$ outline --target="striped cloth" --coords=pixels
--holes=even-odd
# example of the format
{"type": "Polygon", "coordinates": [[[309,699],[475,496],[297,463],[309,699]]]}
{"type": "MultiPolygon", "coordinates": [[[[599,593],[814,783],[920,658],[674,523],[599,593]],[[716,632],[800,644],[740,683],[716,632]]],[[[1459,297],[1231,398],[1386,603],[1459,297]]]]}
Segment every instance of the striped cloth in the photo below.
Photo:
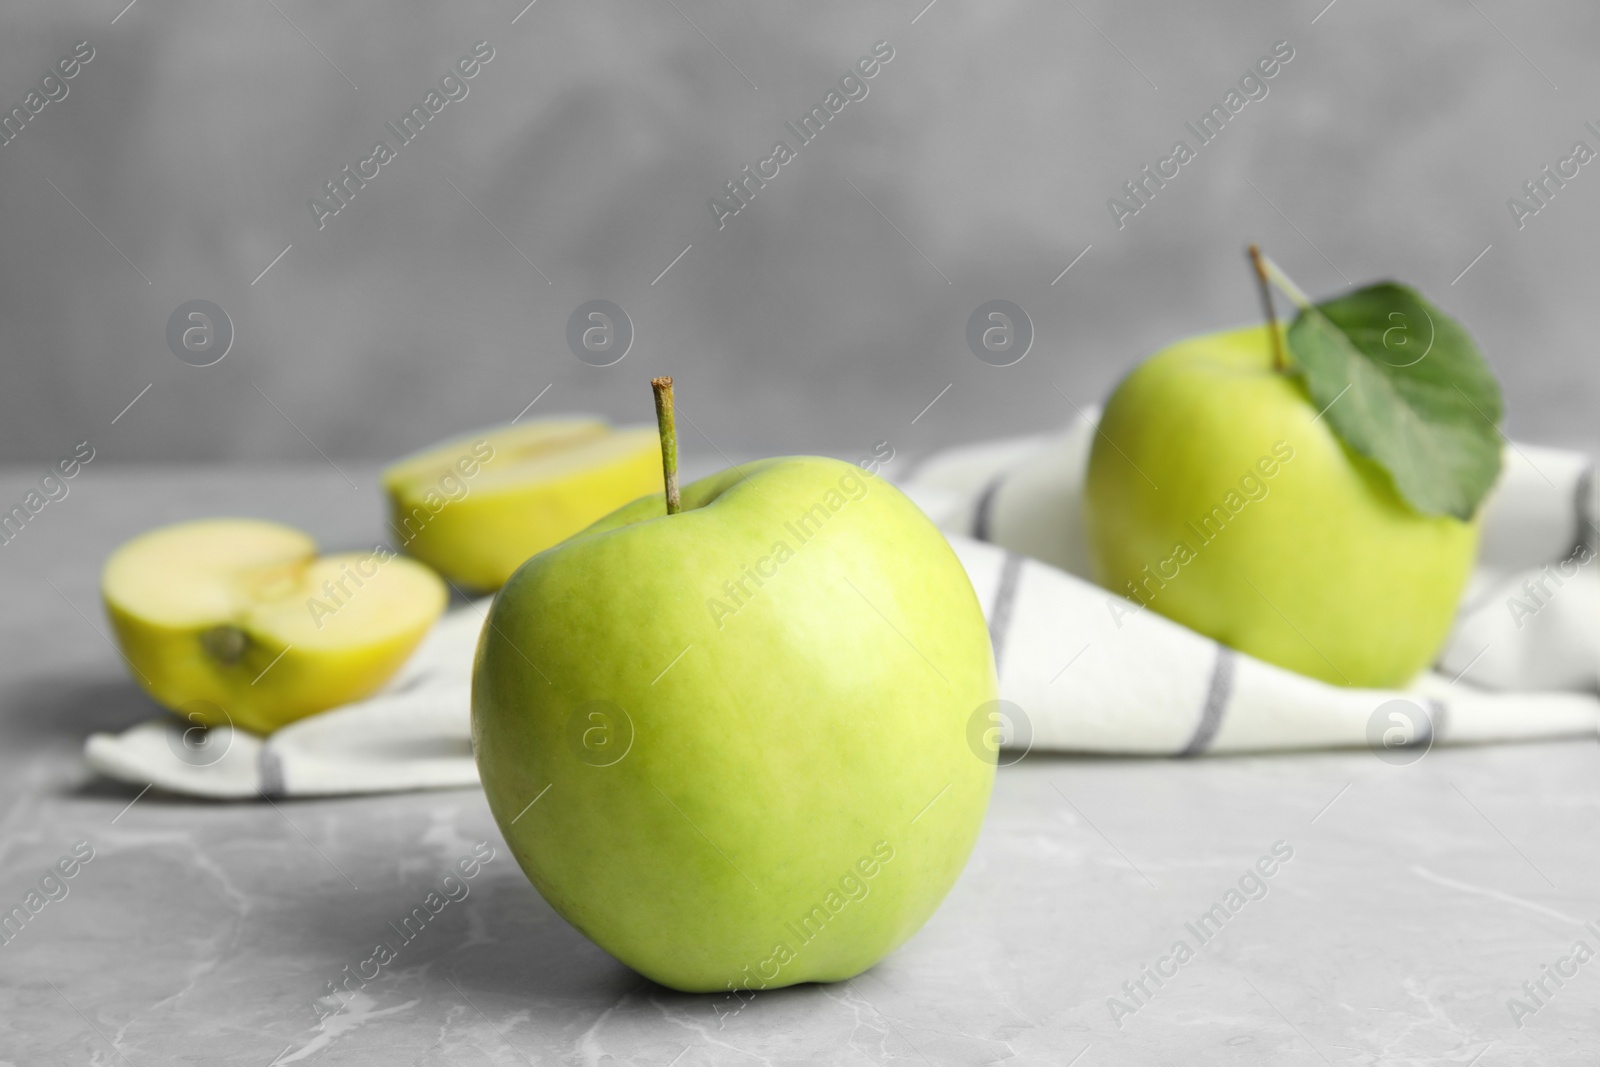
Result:
{"type": "Polygon", "coordinates": [[[1063,432],[953,449],[928,458],[903,488],[946,531],[985,606],[1000,675],[1000,725],[1013,749],[1190,756],[1202,753],[1364,746],[1394,763],[1412,760],[1433,743],[1464,743],[1594,734],[1600,719],[1600,582],[1595,573],[1595,488],[1591,462],[1579,454],[1512,443],[1507,449],[1505,473],[1486,506],[1480,556],[1452,633],[1436,665],[1405,691],[1362,690],[1329,685],[1238,653],[1091,583],[1081,499],[1084,471],[1096,427],[1089,413],[1063,432]]]}

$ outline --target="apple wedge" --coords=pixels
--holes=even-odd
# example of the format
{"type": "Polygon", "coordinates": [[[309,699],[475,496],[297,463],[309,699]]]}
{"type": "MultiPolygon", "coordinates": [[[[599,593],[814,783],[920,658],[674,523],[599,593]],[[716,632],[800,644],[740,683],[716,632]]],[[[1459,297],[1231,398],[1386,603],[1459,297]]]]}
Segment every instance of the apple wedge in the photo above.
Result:
{"type": "Polygon", "coordinates": [[[319,557],[314,539],[299,530],[262,520],[224,518],[183,523],[155,529],[121,546],[105,563],[101,592],[119,644],[138,682],[158,702],[205,726],[234,725],[263,735],[295,720],[372,694],[398,669],[444,609],[448,592],[433,572],[384,548],[319,557]]]}
{"type": "Polygon", "coordinates": [[[484,591],[498,589],[526,559],[572,535],[617,508],[643,495],[662,492],[663,482],[657,434],[651,428],[613,428],[601,420],[589,418],[556,418],[491,428],[452,439],[394,463],[382,474],[390,501],[392,529],[405,551],[461,585],[484,591]]]}

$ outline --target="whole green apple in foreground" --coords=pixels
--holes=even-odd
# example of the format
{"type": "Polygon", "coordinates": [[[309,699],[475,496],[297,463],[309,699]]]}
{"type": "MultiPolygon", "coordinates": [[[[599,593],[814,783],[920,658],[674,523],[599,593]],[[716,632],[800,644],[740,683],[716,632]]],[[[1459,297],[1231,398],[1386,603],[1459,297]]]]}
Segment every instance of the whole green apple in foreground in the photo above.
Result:
{"type": "Polygon", "coordinates": [[[790,457],[726,471],[684,488],[682,512],[669,515],[659,494],[640,499],[524,563],[496,597],[479,641],[472,693],[473,742],[489,805],[514,855],[546,901],[598,945],[648,978],[683,991],[750,989],[851,978],[879,960],[923,926],[959,875],[979,831],[995,773],[993,752],[976,755],[966,739],[969,718],[997,696],[995,670],[984,618],[965,572],[940,532],[896,488],[844,462],[790,457]]]}
{"type": "Polygon", "coordinates": [[[1099,582],[1201,633],[1266,661],[1336,684],[1369,687],[1402,686],[1429,663],[1446,636],[1475,557],[1478,524],[1447,516],[1423,516],[1406,504],[1385,471],[1344,444],[1311,402],[1300,377],[1275,369],[1268,328],[1259,326],[1192,338],[1166,348],[1139,365],[1118,387],[1106,405],[1089,463],[1086,491],[1089,540],[1099,582]]]}

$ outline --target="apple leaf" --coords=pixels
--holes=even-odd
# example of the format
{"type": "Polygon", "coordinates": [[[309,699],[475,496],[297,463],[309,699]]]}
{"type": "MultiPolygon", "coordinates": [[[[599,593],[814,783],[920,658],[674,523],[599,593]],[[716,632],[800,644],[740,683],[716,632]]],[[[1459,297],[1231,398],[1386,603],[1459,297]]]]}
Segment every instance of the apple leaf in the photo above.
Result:
{"type": "Polygon", "coordinates": [[[1497,380],[1466,331],[1411,288],[1392,282],[1380,282],[1318,305],[1304,307],[1288,330],[1289,351],[1303,374],[1312,400],[1344,444],[1374,461],[1390,475],[1401,497],[1419,513],[1470,520],[1500,473],[1502,399],[1497,380]]]}

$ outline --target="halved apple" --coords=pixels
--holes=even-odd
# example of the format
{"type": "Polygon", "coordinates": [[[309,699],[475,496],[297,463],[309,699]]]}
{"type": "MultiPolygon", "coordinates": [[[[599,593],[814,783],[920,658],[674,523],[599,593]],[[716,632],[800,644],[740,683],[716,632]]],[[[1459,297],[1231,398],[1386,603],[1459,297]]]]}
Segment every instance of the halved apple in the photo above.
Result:
{"type": "Polygon", "coordinates": [[[614,428],[594,418],[553,418],[490,428],[452,439],[396,462],[384,472],[382,481],[390,497],[393,533],[406,551],[461,585],[484,591],[498,589],[527,558],[559,542],[634,499],[664,490],[659,435],[655,428],[614,428]]]}
{"type": "Polygon", "coordinates": [[[139,683],[156,701],[205,726],[232,725],[265,734],[299,718],[371,695],[399,668],[446,606],[447,590],[435,573],[384,548],[319,557],[312,537],[298,530],[269,521],[224,518],[189,522],[155,529],[121,546],[107,561],[102,576],[102,594],[116,637],[139,683]]]}

